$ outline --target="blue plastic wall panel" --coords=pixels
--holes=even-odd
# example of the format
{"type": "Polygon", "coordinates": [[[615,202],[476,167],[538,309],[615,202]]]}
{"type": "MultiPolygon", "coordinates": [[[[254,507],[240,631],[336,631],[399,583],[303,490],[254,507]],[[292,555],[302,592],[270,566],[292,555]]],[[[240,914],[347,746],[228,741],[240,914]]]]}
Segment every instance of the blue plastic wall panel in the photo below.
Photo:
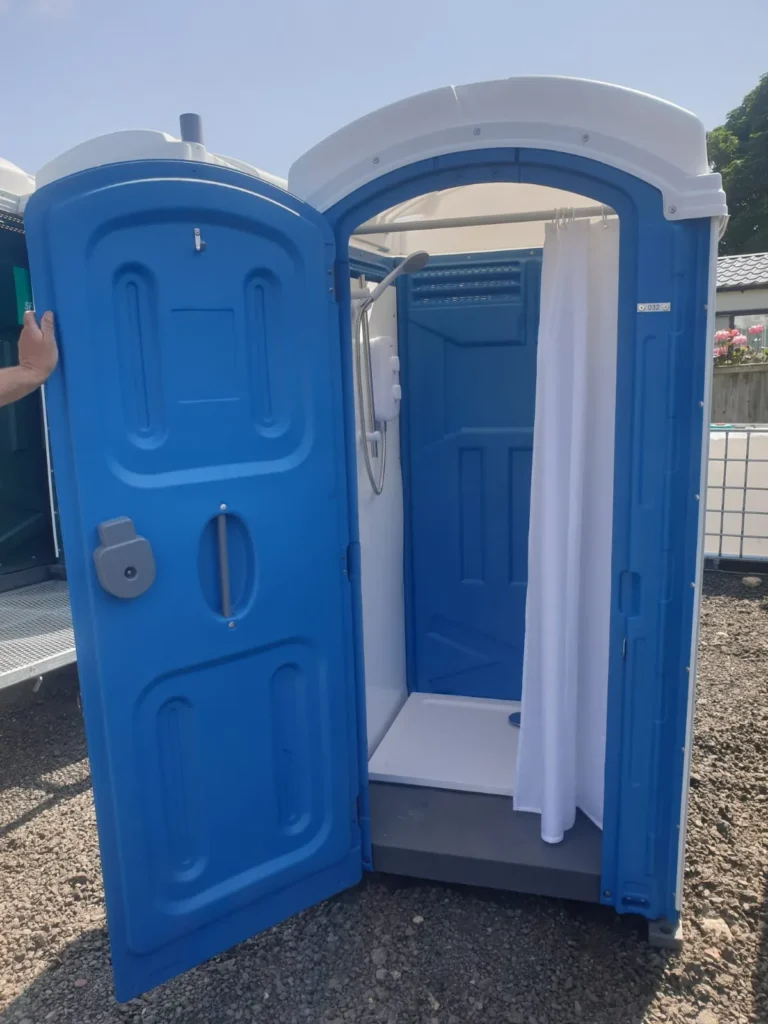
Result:
{"type": "Polygon", "coordinates": [[[98,823],[117,998],[125,1000],[357,881],[361,874],[355,701],[351,632],[351,590],[346,569],[348,537],[338,313],[333,286],[334,245],[330,229],[318,214],[283,192],[245,175],[190,163],[147,162],[93,169],[36,192],[27,209],[26,223],[36,302],[55,311],[62,359],[49,387],[49,413],[98,823]],[[100,587],[93,568],[98,523],[128,516],[155,553],[156,580],[139,598],[120,600],[100,587]],[[221,565],[228,565],[231,614],[226,614],[221,565]]]}
{"type": "MultiPolygon", "coordinates": [[[[582,195],[613,208],[620,216],[620,273],[611,627],[603,847],[603,900],[621,912],[635,912],[652,919],[676,917],[675,896],[689,677],[687,670],[693,621],[700,465],[703,424],[704,369],[710,348],[706,333],[710,221],[670,222],[664,219],[661,193],[624,172],[582,157],[527,149],[492,149],[439,156],[396,170],[368,184],[327,212],[336,233],[341,302],[348,284],[347,244],[357,226],[391,206],[427,192],[482,182],[505,181],[540,184],[582,195]],[[672,302],[670,313],[638,313],[637,303],[672,302]]],[[[342,320],[345,400],[350,405],[352,376],[349,325],[342,320]]],[[[347,443],[348,472],[353,480],[355,456],[347,443]]],[[[359,681],[362,677],[359,627],[356,652],[359,681]]],[[[354,423],[347,407],[347,437],[354,437],[354,423]]]]}
{"type": "Polygon", "coordinates": [[[541,250],[435,257],[421,273],[402,278],[399,283],[398,333],[402,368],[402,451],[407,532],[407,568],[408,674],[410,690],[490,698],[519,699],[521,694],[536,367],[541,250]]]}
{"type": "Polygon", "coordinates": [[[351,275],[356,278],[363,274],[369,282],[379,282],[390,272],[399,260],[383,253],[374,252],[353,246],[349,246],[349,267],[351,275]]]}
{"type": "Polygon", "coordinates": [[[711,222],[703,220],[672,223],[652,216],[657,203],[640,205],[634,273],[622,277],[621,291],[630,293],[635,307],[630,346],[622,345],[618,379],[617,418],[626,468],[617,479],[621,489],[617,496],[630,520],[623,569],[615,574],[615,607],[625,623],[626,647],[622,693],[610,693],[606,798],[616,802],[606,826],[603,890],[620,910],[641,912],[649,917],[675,919],[681,790],[685,769],[685,733],[696,570],[705,362],[710,356],[706,327],[711,222]],[[636,303],[671,301],[670,313],[637,313],[636,303]]]}

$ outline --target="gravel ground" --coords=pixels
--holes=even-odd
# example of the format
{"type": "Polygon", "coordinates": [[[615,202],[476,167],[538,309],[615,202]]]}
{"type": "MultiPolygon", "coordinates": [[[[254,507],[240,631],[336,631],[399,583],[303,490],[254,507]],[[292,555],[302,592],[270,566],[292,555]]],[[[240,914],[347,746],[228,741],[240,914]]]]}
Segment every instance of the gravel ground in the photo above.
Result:
{"type": "Polygon", "coordinates": [[[59,1024],[251,1022],[385,1022],[389,1024],[464,1024],[469,1021],[512,1024],[626,1024],[643,1021],[693,1021],[699,1024],[768,1021],[768,944],[764,895],[768,858],[768,677],[768,579],[751,591],[740,580],[712,574],[708,579],[704,610],[685,908],[686,946],[679,956],[649,949],[640,922],[600,909],[550,900],[375,878],[124,1006],[114,1003],[88,767],[74,680],[62,680],[33,697],[29,691],[0,694],[0,1020],[5,1024],[59,1024]]]}

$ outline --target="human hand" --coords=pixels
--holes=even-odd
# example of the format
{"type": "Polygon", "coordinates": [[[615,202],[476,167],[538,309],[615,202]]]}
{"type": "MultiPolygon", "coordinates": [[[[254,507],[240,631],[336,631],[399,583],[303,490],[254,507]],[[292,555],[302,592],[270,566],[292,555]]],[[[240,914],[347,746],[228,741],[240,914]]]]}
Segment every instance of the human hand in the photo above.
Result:
{"type": "Polygon", "coordinates": [[[23,326],[18,343],[18,352],[19,364],[25,371],[29,378],[38,384],[42,384],[50,375],[57,365],[58,353],[54,330],[54,318],[51,311],[44,312],[38,327],[34,312],[28,311],[24,313],[23,326]]]}

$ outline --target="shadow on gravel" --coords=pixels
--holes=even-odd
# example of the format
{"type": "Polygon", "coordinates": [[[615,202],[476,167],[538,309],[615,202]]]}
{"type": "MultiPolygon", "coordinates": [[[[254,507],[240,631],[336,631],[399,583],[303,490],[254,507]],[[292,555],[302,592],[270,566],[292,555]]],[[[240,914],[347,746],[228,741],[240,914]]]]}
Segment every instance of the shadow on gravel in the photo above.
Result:
{"type": "Polygon", "coordinates": [[[757,955],[757,960],[752,978],[753,995],[757,1012],[761,1015],[758,1019],[765,1020],[768,1013],[768,873],[764,879],[763,892],[762,917],[762,928],[757,955]]]}
{"type": "Polygon", "coordinates": [[[28,789],[39,794],[33,806],[9,820],[0,820],[0,839],[15,831],[47,809],[90,788],[90,777],[85,763],[83,777],[75,782],[59,783],[56,777],[58,772],[87,759],[81,712],[78,701],[78,684],[76,670],[70,668],[48,676],[38,694],[32,694],[32,683],[0,690],[0,793],[10,789],[28,789]]]}
{"type": "Polygon", "coordinates": [[[89,777],[74,783],[58,786],[42,783],[37,784],[37,788],[46,790],[50,794],[38,801],[34,807],[22,813],[11,821],[0,826],[0,839],[4,838],[31,821],[45,811],[57,805],[62,802],[89,790],[91,785],[89,777]]]}
{"type": "MultiPolygon", "coordinates": [[[[121,1007],[114,1002],[107,933],[86,924],[75,940],[46,949],[46,965],[0,1015],[0,1024],[229,1024],[342,1024],[372,1021],[384,1024],[567,1024],[636,1024],[653,1018],[646,1012],[659,991],[671,955],[647,947],[644,922],[602,908],[511,894],[375,876],[355,888],[280,925],[121,1007]]],[[[24,825],[50,801],[60,801],[90,785],[75,677],[44,687],[39,698],[0,699],[0,792],[24,786],[41,792],[36,808],[1,824],[24,837],[24,825]],[[57,786],[56,772],[83,760],[82,779],[57,786]]],[[[87,872],[95,892],[101,889],[96,858],[87,872]]],[[[13,939],[20,949],[31,940],[21,934],[13,939]]],[[[42,919],[27,922],[31,930],[45,926],[42,919]]]]}
{"type": "Polygon", "coordinates": [[[381,1022],[388,1024],[482,1024],[565,1024],[584,1021],[590,1024],[641,1024],[658,990],[670,955],[648,948],[643,923],[602,910],[564,902],[389,879],[374,875],[355,889],[276,928],[129,1003],[118,1007],[113,997],[106,932],[100,929],[80,935],[0,1016],[2,1024],[51,1021],[62,1024],[134,1022],[138,1024],[217,1024],[231,1020],[262,1024],[381,1022]]]}

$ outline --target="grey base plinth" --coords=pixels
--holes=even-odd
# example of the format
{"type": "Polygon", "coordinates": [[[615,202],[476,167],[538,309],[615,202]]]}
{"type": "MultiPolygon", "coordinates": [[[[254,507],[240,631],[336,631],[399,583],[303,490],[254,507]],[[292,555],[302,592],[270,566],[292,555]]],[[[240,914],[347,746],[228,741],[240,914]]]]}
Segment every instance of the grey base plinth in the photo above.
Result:
{"type": "Polygon", "coordinates": [[[681,951],[683,944],[683,928],[682,919],[671,921],[663,919],[648,922],[648,940],[650,945],[654,947],[676,951],[681,951]]]}
{"type": "Polygon", "coordinates": [[[373,869],[377,872],[592,902],[600,901],[601,855],[602,834],[598,828],[581,813],[560,844],[547,844],[540,839],[540,816],[513,810],[512,798],[390,783],[377,782],[370,785],[370,803],[373,869]]]}

